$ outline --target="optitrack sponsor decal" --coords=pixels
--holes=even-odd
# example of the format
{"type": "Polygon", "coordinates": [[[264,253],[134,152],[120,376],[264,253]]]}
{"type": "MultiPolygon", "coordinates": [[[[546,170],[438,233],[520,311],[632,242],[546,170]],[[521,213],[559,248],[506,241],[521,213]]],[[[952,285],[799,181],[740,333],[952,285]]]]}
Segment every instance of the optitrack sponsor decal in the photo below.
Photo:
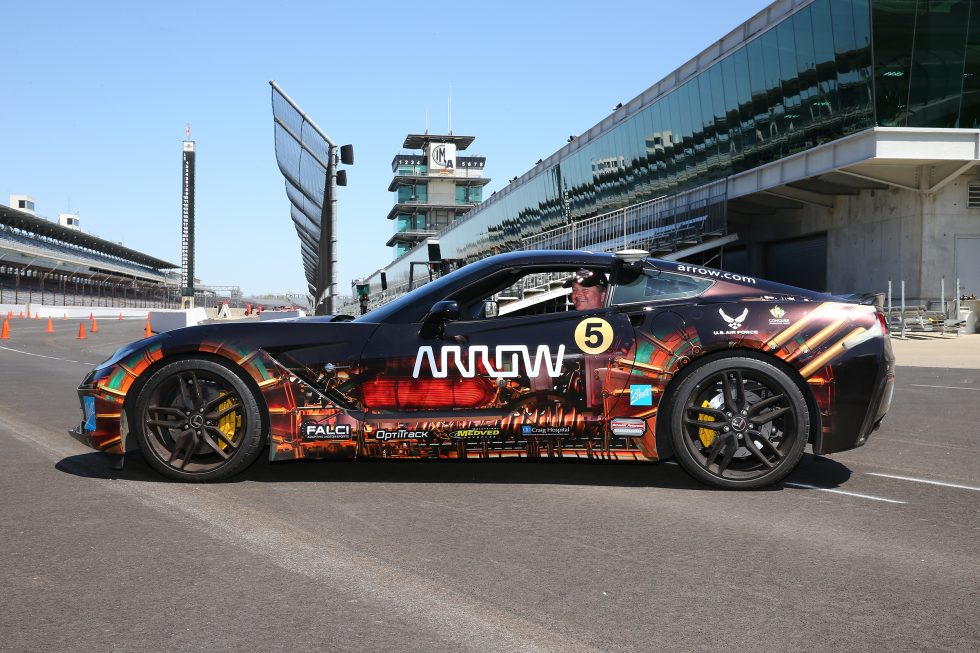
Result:
{"type": "Polygon", "coordinates": [[[785,317],[785,310],[777,305],[770,309],[769,313],[773,316],[769,320],[770,325],[778,326],[787,325],[790,323],[790,319],[785,317]]]}
{"type": "Polygon", "coordinates": [[[543,345],[538,347],[533,357],[526,345],[496,345],[492,363],[489,347],[482,345],[469,346],[465,356],[460,345],[441,346],[438,363],[432,346],[423,346],[419,348],[412,374],[413,378],[419,378],[425,359],[434,378],[445,378],[449,376],[451,358],[454,367],[462,377],[471,378],[476,376],[481,364],[489,376],[496,378],[511,378],[519,376],[521,363],[526,375],[533,378],[538,377],[543,367],[549,377],[556,378],[561,374],[565,349],[565,344],[558,346],[557,356],[553,355],[549,346],[543,345]]]}
{"type": "Polygon", "coordinates": [[[351,435],[351,426],[347,424],[324,424],[308,420],[301,423],[301,434],[304,441],[311,441],[349,440],[351,435]]]}
{"type": "Polygon", "coordinates": [[[687,265],[677,265],[677,271],[709,277],[751,284],[755,285],[758,281],[754,278],[723,271],[687,265]]]}
{"type": "Polygon", "coordinates": [[[548,436],[555,435],[569,435],[571,432],[571,426],[549,426],[527,425],[522,425],[522,434],[526,436],[529,435],[544,435],[548,436]]]}
{"type": "Polygon", "coordinates": [[[729,330],[717,330],[713,331],[713,335],[757,335],[759,330],[748,330],[742,329],[742,325],[749,313],[748,307],[744,309],[741,313],[735,316],[731,316],[725,312],[724,308],[719,308],[718,313],[727,326],[729,330]]]}
{"type": "Polygon", "coordinates": [[[387,440],[400,440],[421,439],[425,438],[429,435],[429,431],[419,430],[421,431],[402,429],[393,430],[381,429],[377,429],[373,434],[376,440],[386,441],[387,440]]]}
{"type": "Polygon", "coordinates": [[[652,406],[652,385],[630,385],[630,406],[652,406]]]}
{"type": "Polygon", "coordinates": [[[635,418],[614,418],[610,423],[610,429],[613,434],[619,436],[631,436],[636,437],[641,436],[645,433],[646,427],[646,420],[635,418]]]}
{"type": "Polygon", "coordinates": [[[458,430],[452,433],[451,437],[459,439],[475,438],[494,437],[500,435],[500,429],[496,427],[475,427],[471,428],[458,430]]]}

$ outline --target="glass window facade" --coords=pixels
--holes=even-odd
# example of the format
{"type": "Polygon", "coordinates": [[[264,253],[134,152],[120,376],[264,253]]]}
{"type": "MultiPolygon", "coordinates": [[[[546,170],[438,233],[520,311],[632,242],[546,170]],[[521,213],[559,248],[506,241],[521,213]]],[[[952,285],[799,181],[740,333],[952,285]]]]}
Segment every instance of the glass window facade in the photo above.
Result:
{"type": "MultiPolygon", "coordinates": [[[[874,126],[977,127],[980,122],[980,5],[965,0],[814,0],[586,143],[522,183],[495,193],[439,238],[445,256],[472,260],[521,247],[522,238],[644,201],[706,184],[874,126]]],[[[421,252],[394,262],[388,272],[389,283],[407,280],[411,257],[426,258],[421,252]]]]}
{"type": "Polygon", "coordinates": [[[409,184],[399,184],[396,191],[398,203],[407,203],[412,202],[423,203],[427,202],[427,184],[421,184],[413,185],[409,184]]]}

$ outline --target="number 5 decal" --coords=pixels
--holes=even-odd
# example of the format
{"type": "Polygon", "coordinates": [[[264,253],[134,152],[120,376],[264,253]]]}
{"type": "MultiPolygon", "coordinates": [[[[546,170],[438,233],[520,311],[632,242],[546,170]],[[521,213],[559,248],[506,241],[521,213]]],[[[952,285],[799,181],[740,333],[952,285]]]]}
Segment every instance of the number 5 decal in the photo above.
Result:
{"type": "Polygon", "coordinates": [[[606,351],[611,346],[613,339],[613,330],[611,325],[606,321],[600,318],[591,317],[583,320],[577,325],[574,335],[576,346],[587,354],[600,354],[606,351]]]}

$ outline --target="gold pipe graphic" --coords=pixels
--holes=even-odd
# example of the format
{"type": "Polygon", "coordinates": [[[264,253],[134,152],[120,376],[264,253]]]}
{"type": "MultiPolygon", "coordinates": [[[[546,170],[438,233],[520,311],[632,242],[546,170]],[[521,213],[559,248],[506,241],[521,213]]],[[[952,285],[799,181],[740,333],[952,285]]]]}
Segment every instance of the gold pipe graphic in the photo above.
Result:
{"type": "Polygon", "coordinates": [[[811,322],[819,315],[827,311],[828,304],[822,304],[796,322],[774,336],[767,343],[767,347],[772,350],[778,349],[788,342],[805,328],[811,322]]]}
{"type": "Polygon", "coordinates": [[[822,368],[845,351],[844,342],[866,331],[865,327],[858,327],[810,362],[799,371],[804,378],[807,378],[822,368]]]}
{"type": "Polygon", "coordinates": [[[828,325],[822,329],[812,337],[804,342],[802,346],[786,357],[785,361],[790,362],[803,353],[807,351],[812,351],[828,339],[848,321],[850,316],[844,316],[828,325]]]}
{"type": "Polygon", "coordinates": [[[627,367],[631,367],[661,374],[665,372],[663,369],[647,363],[642,363],[635,360],[630,360],[622,358],[615,359],[616,364],[627,367]]]}

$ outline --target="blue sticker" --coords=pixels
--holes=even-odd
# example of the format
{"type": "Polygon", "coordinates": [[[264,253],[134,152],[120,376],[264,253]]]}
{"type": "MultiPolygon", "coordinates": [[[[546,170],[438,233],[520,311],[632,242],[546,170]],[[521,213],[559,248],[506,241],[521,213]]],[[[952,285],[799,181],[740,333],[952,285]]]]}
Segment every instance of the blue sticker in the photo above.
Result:
{"type": "Polygon", "coordinates": [[[85,420],[84,425],[84,431],[96,431],[96,420],[95,397],[91,396],[83,396],[83,412],[85,420]]]}
{"type": "Polygon", "coordinates": [[[522,433],[526,435],[532,433],[532,429],[531,425],[524,425],[522,429],[522,433]]]}
{"type": "Polygon", "coordinates": [[[630,406],[652,406],[652,385],[630,385],[630,406]]]}

